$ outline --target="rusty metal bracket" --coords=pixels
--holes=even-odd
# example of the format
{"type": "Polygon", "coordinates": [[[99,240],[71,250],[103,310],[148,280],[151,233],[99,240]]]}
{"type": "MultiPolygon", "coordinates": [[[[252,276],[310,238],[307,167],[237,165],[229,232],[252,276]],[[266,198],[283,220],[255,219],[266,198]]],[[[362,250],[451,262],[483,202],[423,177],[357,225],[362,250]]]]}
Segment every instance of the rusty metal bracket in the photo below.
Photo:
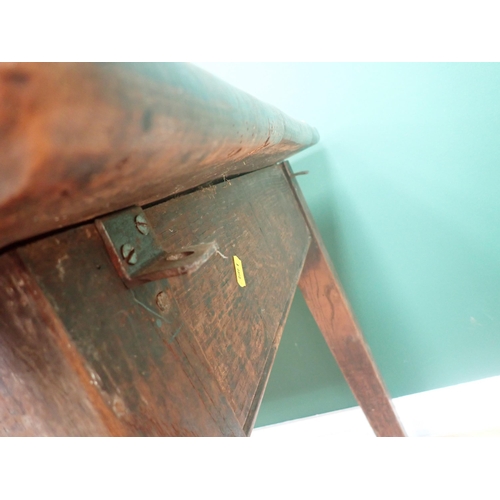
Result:
{"type": "Polygon", "coordinates": [[[95,224],[103,240],[110,257],[118,273],[128,288],[148,282],[195,272],[217,251],[217,244],[213,242],[202,244],[180,249],[176,252],[166,252],[159,242],[143,210],[136,206],[96,220],[95,224]]]}

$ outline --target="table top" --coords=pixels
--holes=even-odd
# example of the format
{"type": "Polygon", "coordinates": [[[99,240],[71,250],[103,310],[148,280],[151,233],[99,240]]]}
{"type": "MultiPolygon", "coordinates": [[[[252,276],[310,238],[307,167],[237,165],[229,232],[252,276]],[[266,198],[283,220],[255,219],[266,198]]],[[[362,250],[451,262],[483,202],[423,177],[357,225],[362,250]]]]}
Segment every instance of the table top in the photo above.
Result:
{"type": "Polygon", "coordinates": [[[0,72],[0,248],[18,241],[88,220],[133,205],[144,205],[185,191],[213,180],[225,178],[272,165],[317,142],[318,134],[314,128],[291,118],[272,106],[264,103],[190,64],[167,63],[1,63],[0,72]]]}

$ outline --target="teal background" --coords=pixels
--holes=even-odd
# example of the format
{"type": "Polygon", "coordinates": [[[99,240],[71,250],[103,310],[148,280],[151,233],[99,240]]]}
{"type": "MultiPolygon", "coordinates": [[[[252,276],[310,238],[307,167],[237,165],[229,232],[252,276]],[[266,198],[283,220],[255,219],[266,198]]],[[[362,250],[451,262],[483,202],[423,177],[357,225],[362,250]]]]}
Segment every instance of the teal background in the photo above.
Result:
{"type": "MultiPolygon", "coordinates": [[[[196,63],[217,76],[298,119],[304,120],[318,129],[321,138],[319,144],[291,158],[292,169],[311,171],[298,179],[322,235],[352,307],[391,395],[396,397],[500,374],[500,64],[334,64],[326,63],[248,64],[196,63]]],[[[256,424],[261,426],[357,405],[299,292],[295,298],[256,424]]]]}

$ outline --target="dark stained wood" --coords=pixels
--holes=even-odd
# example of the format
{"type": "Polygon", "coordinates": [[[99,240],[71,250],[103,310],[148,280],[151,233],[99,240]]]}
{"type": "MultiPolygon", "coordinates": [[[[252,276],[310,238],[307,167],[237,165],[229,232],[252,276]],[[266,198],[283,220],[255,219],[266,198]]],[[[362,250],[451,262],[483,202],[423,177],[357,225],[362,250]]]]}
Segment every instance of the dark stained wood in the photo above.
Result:
{"type": "Polygon", "coordinates": [[[395,413],[391,401],[378,370],[373,360],[368,346],[355,320],[340,284],[336,277],[333,265],[298,185],[290,169],[289,164],[285,162],[283,167],[295,192],[310,230],[312,240],[299,283],[300,289],[313,316],[353,393],[377,436],[405,436],[404,431],[395,413]]]}
{"type": "Polygon", "coordinates": [[[284,311],[276,334],[271,347],[267,356],[263,373],[256,391],[255,392],[249,412],[243,428],[246,434],[250,436],[255,424],[256,419],[264,396],[265,391],[271,372],[272,366],[274,362],[282,335],[293,299],[292,295],[284,311]]]}
{"type": "Polygon", "coordinates": [[[119,433],[121,428],[105,410],[99,396],[91,385],[88,377],[80,377],[83,371],[66,337],[66,333],[48,302],[18,258],[12,254],[0,255],[0,436],[104,436],[119,433]]]}
{"type": "Polygon", "coordinates": [[[185,191],[212,180],[269,166],[318,141],[317,131],[305,124],[291,119],[278,110],[227,84],[194,66],[185,64],[5,63],[0,65],[0,248],[10,243],[84,221],[134,204],[141,205],[185,191]]]}
{"type": "Polygon", "coordinates": [[[242,430],[225,400],[192,334],[179,316],[178,309],[166,280],[150,283],[130,290],[125,287],[109,259],[102,240],[93,223],[36,242],[17,250],[60,316],[70,338],[85,361],[90,377],[106,403],[126,429],[125,435],[168,436],[196,436],[243,435],[242,430]],[[155,301],[160,292],[166,294],[167,310],[160,310],[155,301]]]}
{"type": "Polygon", "coordinates": [[[117,274],[95,225],[86,224],[20,247],[17,251],[61,319],[69,340],[83,359],[90,379],[106,405],[123,427],[123,435],[192,435],[244,435],[250,433],[274,354],[307,251],[309,234],[294,196],[280,167],[272,167],[181,196],[145,209],[148,220],[165,250],[174,252],[181,247],[216,241],[220,251],[193,274],[160,280],[128,289],[117,274]],[[232,261],[232,255],[237,255],[243,263],[247,286],[242,289],[236,282],[232,261]]]}
{"type": "Polygon", "coordinates": [[[263,389],[260,385],[263,378],[267,379],[275,349],[298,281],[309,243],[308,230],[287,180],[280,167],[271,167],[217,185],[208,187],[145,210],[163,248],[173,252],[180,247],[215,241],[219,247],[220,254],[212,257],[201,269],[190,276],[171,278],[169,282],[185,322],[196,337],[212,368],[217,379],[231,403],[239,422],[247,433],[251,432],[263,389]],[[247,285],[243,289],[237,284],[232,260],[233,254],[241,259],[247,285]]]}

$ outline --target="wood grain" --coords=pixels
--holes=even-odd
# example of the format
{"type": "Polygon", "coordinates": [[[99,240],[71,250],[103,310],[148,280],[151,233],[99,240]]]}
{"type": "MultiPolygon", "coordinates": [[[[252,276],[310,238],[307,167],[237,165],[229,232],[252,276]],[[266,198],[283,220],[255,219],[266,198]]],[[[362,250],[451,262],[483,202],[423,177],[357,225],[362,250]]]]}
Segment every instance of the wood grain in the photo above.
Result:
{"type": "Polygon", "coordinates": [[[82,381],[75,369],[78,362],[71,354],[71,346],[67,346],[66,332],[36,284],[15,254],[0,255],[0,436],[104,436],[116,433],[120,430],[105,413],[101,413],[102,402],[87,381],[82,381]]]}
{"type": "Polygon", "coordinates": [[[93,383],[110,409],[126,429],[125,435],[154,436],[200,436],[243,435],[242,431],[192,335],[181,318],[167,280],[147,284],[131,290],[127,289],[118,276],[110,260],[95,226],[91,224],[76,228],[26,246],[18,251],[63,322],[70,338],[85,361],[93,383]],[[165,293],[168,310],[160,310],[155,302],[159,293],[165,293]]]}
{"type": "Polygon", "coordinates": [[[70,341],[84,360],[94,386],[127,435],[195,436],[244,435],[251,431],[290,303],[296,287],[309,244],[308,230],[281,168],[272,167],[205,188],[144,209],[162,247],[174,253],[183,247],[216,240],[220,251],[192,275],[160,280],[128,289],[117,274],[94,224],[86,224],[28,244],[16,250],[64,324],[70,341]],[[241,257],[248,286],[241,288],[237,284],[232,263],[232,255],[241,257]]]}
{"type": "Polygon", "coordinates": [[[258,390],[262,377],[266,378],[272,365],[266,363],[273,347],[279,340],[290,302],[293,297],[309,243],[309,233],[293,194],[280,167],[270,167],[217,185],[204,188],[145,210],[164,248],[172,252],[184,246],[212,241],[218,242],[220,254],[213,257],[198,271],[191,276],[172,278],[169,282],[185,322],[196,337],[211,366],[218,381],[231,402],[237,418],[246,431],[250,433],[258,405],[253,404],[256,393],[258,402],[264,393],[258,390]],[[247,285],[243,288],[238,286],[232,261],[234,254],[241,259],[247,285]],[[246,426],[248,418],[252,423],[246,426]]]}
{"type": "Polygon", "coordinates": [[[84,221],[131,205],[149,203],[195,187],[211,180],[269,166],[318,141],[316,130],[288,117],[278,110],[227,84],[198,68],[189,64],[35,63],[2,63],[0,67],[0,248],[10,243],[84,221]]]}
{"type": "Polygon", "coordinates": [[[312,240],[299,283],[299,287],[312,314],[354,395],[359,403],[376,435],[401,437],[405,434],[392,405],[391,401],[367,344],[356,322],[344,293],[336,276],[333,265],[298,185],[292,174],[289,164],[285,161],[283,168],[295,192],[310,230],[312,240]]]}
{"type": "Polygon", "coordinates": [[[250,436],[254,427],[265,392],[266,387],[268,382],[278,349],[292,303],[293,299],[293,294],[289,300],[284,310],[274,339],[266,359],[263,371],[263,375],[260,379],[257,389],[255,393],[243,428],[246,434],[250,436]]]}

